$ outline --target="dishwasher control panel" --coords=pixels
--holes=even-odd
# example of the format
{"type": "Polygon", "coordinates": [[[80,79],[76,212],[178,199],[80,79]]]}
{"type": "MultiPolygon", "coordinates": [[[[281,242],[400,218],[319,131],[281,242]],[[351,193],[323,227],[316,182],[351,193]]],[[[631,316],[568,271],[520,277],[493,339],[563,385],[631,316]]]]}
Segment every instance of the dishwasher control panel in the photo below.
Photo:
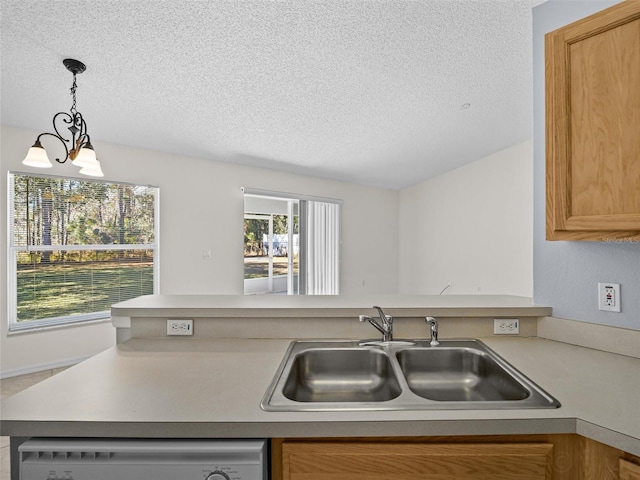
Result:
{"type": "Polygon", "coordinates": [[[192,440],[92,439],[31,439],[19,446],[20,480],[118,480],[131,478],[145,480],[268,480],[267,440],[192,440]]]}

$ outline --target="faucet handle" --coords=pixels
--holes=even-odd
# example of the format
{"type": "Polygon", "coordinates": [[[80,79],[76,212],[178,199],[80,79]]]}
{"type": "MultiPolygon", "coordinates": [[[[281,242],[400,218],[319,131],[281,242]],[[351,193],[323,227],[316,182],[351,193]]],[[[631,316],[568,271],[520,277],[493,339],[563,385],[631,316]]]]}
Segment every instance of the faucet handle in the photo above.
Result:
{"type": "Polygon", "coordinates": [[[373,308],[377,310],[379,314],[380,319],[385,326],[389,326],[393,324],[393,316],[385,313],[380,306],[375,306],[374,304],[373,308]]]}

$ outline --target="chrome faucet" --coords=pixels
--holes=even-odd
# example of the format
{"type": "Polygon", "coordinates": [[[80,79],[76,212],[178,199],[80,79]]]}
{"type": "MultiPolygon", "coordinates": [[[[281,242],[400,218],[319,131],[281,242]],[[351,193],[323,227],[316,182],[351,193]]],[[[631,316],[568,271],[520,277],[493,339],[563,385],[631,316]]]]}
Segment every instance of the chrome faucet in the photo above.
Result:
{"type": "Polygon", "coordinates": [[[393,340],[393,316],[385,314],[381,307],[377,306],[373,306],[373,308],[377,309],[381,322],[377,322],[376,319],[366,315],[359,315],[359,321],[363,322],[367,321],[379,331],[383,335],[382,342],[388,342],[393,340]]]}
{"type": "Polygon", "coordinates": [[[438,338],[438,324],[435,318],[431,317],[427,317],[426,316],[425,321],[429,326],[430,332],[430,344],[431,346],[435,346],[439,345],[438,338]]]}

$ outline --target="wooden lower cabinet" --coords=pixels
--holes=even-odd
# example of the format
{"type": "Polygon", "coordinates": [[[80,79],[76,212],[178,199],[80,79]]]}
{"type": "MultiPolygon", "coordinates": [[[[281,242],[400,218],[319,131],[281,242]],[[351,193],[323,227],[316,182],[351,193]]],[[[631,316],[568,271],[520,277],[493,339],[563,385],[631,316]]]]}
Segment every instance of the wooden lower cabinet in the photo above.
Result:
{"type": "Polygon", "coordinates": [[[300,439],[272,439],[272,480],[504,480],[640,480],[640,458],[577,435],[537,435],[523,436],[368,438],[300,439]]]}
{"type": "Polygon", "coordinates": [[[619,459],[619,476],[620,480],[640,480],[640,464],[633,463],[629,461],[624,459],[619,459]]]}
{"type": "Polygon", "coordinates": [[[451,479],[470,480],[474,479],[489,480],[547,480],[552,445],[547,443],[533,444],[471,444],[439,443],[435,444],[390,442],[376,443],[312,443],[285,443],[282,450],[283,458],[283,478],[291,480],[386,480],[392,478],[442,480],[451,479]]]}

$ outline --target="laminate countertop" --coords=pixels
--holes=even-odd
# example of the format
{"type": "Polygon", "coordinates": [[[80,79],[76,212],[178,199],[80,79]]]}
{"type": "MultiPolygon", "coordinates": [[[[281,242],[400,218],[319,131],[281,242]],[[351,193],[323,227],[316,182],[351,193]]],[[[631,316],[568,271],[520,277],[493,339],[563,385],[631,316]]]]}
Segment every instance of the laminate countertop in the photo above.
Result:
{"type": "Polygon", "coordinates": [[[310,318],[351,317],[356,318],[359,314],[367,312],[374,305],[380,305],[394,315],[403,317],[424,316],[425,312],[437,317],[492,316],[526,316],[537,317],[550,315],[552,310],[549,306],[535,305],[530,298],[508,295],[360,295],[356,296],[318,295],[144,295],[111,306],[111,313],[114,318],[185,316],[213,318],[217,317],[236,318],[240,317],[259,318],[310,318]]]}
{"type": "Polygon", "coordinates": [[[0,434],[17,437],[36,436],[173,437],[207,438],[472,435],[575,433],[640,456],[640,359],[537,338],[483,338],[486,344],[562,403],[559,409],[498,410],[432,410],[333,412],[267,412],[260,409],[260,403],[283,358],[291,339],[207,339],[170,337],[154,339],[132,339],[95,356],[2,402],[0,434]]]}

